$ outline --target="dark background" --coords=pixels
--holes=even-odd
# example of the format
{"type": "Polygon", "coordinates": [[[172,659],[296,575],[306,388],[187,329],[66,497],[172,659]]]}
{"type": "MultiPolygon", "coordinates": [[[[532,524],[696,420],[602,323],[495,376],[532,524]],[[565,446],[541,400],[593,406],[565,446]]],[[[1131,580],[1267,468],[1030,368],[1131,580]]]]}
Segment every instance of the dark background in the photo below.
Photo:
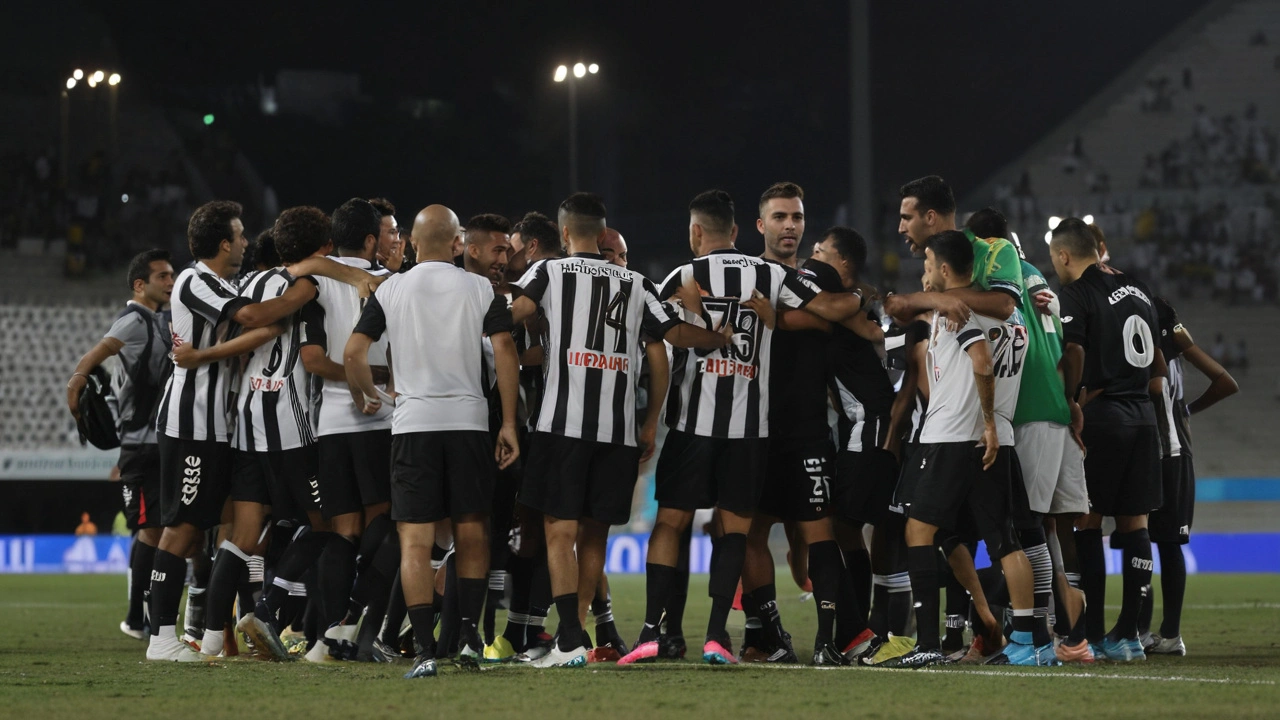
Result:
{"type": "MultiPolygon", "coordinates": [[[[281,206],[307,203],[330,209],[351,195],[386,195],[401,206],[401,220],[430,201],[450,204],[464,217],[487,210],[516,216],[530,209],[551,210],[568,189],[566,88],[551,81],[555,65],[584,59],[603,68],[580,85],[581,185],[604,195],[616,225],[624,220],[664,235],[695,192],[718,185],[738,198],[740,223],[753,220],[754,199],[771,182],[787,178],[805,186],[811,221],[828,221],[849,195],[849,6],[843,2],[781,4],[757,2],[627,3],[411,2],[331,5],[307,2],[216,3],[176,0],[168,2],[72,2],[98,15],[110,40],[95,44],[91,36],[60,45],[38,32],[30,36],[31,47],[7,47],[19,65],[3,82],[32,89],[56,87],[72,66],[95,66],[113,53],[124,76],[122,103],[140,99],[218,116],[213,131],[229,134],[278,193],[281,206]],[[350,106],[339,124],[319,124],[305,117],[262,116],[253,93],[288,68],[357,72],[364,101],[350,106]],[[430,108],[424,116],[412,118],[411,107],[430,108]]],[[[898,183],[930,172],[944,174],[961,196],[1053,127],[1175,26],[1205,4],[1202,0],[1135,3],[1092,0],[1052,3],[1000,2],[871,2],[871,89],[876,200],[889,204],[898,183]]],[[[2,12],[16,21],[48,15],[50,3],[17,3],[2,12]]],[[[684,243],[683,228],[677,224],[662,241],[684,243]]],[[[748,227],[742,237],[758,245],[758,236],[748,227]]],[[[632,245],[659,239],[633,236],[632,245]]]]}

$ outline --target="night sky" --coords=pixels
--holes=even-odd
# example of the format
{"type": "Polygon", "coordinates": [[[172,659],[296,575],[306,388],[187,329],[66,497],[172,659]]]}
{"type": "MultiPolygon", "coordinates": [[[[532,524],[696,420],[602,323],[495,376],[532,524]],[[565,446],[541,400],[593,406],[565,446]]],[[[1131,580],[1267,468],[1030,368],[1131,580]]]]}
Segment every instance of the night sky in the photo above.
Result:
{"type": "MultiPolygon", "coordinates": [[[[605,196],[613,215],[648,229],[650,219],[679,216],[694,193],[718,185],[738,199],[740,224],[752,219],[755,198],[769,183],[787,178],[806,186],[810,217],[830,219],[849,193],[849,23],[847,2],[539,3],[490,2],[326,4],[299,1],[237,4],[242,10],[223,16],[197,0],[173,0],[165,3],[89,2],[105,18],[131,82],[144,81],[153,95],[198,111],[200,103],[218,104],[220,88],[268,83],[281,68],[356,71],[370,103],[344,132],[331,132],[320,147],[281,148],[300,133],[296,120],[230,115],[227,126],[286,205],[307,202],[330,208],[352,194],[386,194],[409,211],[433,200],[452,203],[462,215],[491,210],[515,216],[529,209],[551,210],[567,189],[565,88],[550,81],[559,62],[596,61],[602,69],[581,91],[582,185],[605,196]],[[404,97],[443,99],[453,108],[449,127],[385,121],[404,97]]],[[[886,198],[900,182],[935,171],[948,178],[961,196],[1027,148],[1164,35],[1205,4],[1204,0],[1032,2],[874,2],[871,11],[872,112],[877,198],[886,198]]]]}

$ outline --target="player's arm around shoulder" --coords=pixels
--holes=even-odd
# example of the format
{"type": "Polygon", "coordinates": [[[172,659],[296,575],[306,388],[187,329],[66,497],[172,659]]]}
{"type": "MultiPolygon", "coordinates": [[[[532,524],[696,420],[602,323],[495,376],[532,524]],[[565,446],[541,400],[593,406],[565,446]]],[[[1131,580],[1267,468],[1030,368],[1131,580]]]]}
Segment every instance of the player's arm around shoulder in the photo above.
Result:
{"type": "Polygon", "coordinates": [[[1226,369],[1195,343],[1190,333],[1183,325],[1179,324],[1174,329],[1174,340],[1186,359],[1210,381],[1209,387],[1197,398],[1187,405],[1189,413],[1195,414],[1208,408],[1220,401],[1239,392],[1239,385],[1226,369]]]}

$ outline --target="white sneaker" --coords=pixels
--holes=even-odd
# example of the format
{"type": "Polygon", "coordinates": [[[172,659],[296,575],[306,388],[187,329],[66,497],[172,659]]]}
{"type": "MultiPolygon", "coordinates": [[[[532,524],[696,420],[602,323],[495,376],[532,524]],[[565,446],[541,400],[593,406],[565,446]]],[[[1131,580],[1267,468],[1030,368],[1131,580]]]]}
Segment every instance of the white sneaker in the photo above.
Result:
{"type": "Polygon", "coordinates": [[[146,640],[148,636],[144,629],[134,629],[130,627],[126,621],[121,621],[119,628],[126,635],[137,640],[146,640]]]}
{"type": "Polygon", "coordinates": [[[318,639],[311,649],[305,653],[303,657],[305,661],[313,663],[326,663],[336,661],[329,655],[329,647],[323,639],[318,639]]]}
{"type": "Polygon", "coordinates": [[[545,656],[531,662],[530,665],[537,668],[568,667],[585,667],[587,663],[587,652],[584,646],[580,646],[569,651],[562,651],[555,645],[545,656]]]}
{"type": "Polygon", "coordinates": [[[1145,648],[1146,653],[1150,654],[1186,656],[1186,647],[1180,635],[1169,638],[1164,638],[1157,634],[1153,634],[1151,638],[1154,642],[1149,647],[1145,648]]]}
{"type": "Polygon", "coordinates": [[[160,636],[152,636],[145,656],[148,661],[169,662],[202,662],[200,655],[174,637],[164,638],[160,636]]]}

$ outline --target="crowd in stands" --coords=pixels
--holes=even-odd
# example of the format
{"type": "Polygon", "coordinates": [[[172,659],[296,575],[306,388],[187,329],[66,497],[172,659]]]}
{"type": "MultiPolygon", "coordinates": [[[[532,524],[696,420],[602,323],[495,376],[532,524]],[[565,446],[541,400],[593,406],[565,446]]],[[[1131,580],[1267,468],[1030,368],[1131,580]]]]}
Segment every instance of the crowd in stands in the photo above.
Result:
{"type": "Polygon", "coordinates": [[[1280,176],[1277,153],[1278,146],[1276,134],[1270,126],[1260,120],[1256,105],[1250,104],[1239,119],[1232,113],[1215,118],[1201,105],[1196,106],[1194,123],[1188,135],[1170,142],[1159,154],[1148,154],[1138,183],[1140,188],[1170,188],[1235,187],[1243,184],[1262,185],[1274,183],[1280,176]]]}
{"type": "Polygon", "coordinates": [[[105,151],[96,151],[76,167],[71,168],[66,186],[60,182],[56,149],[51,148],[35,153],[10,153],[0,157],[0,248],[15,248],[21,239],[32,238],[49,242],[66,240],[67,275],[78,276],[91,267],[94,271],[115,269],[139,250],[157,246],[183,248],[186,222],[192,207],[182,168],[176,156],[168,166],[154,171],[131,165],[117,173],[105,151]]]}

